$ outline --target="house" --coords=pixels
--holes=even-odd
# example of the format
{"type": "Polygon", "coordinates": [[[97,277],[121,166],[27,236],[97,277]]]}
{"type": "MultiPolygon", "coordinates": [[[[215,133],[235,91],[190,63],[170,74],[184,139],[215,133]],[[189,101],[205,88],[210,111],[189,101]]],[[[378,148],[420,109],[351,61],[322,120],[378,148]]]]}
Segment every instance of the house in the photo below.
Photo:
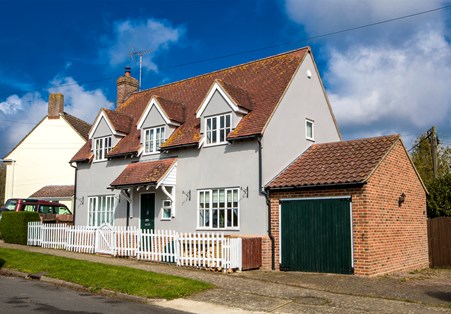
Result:
{"type": "Polygon", "coordinates": [[[416,170],[411,161],[399,135],[393,135],[366,139],[319,144],[315,143],[289,165],[266,186],[270,193],[271,205],[271,234],[275,239],[274,257],[276,268],[320,272],[353,273],[363,275],[374,275],[403,270],[428,268],[428,250],[426,204],[426,190],[416,170]]]}
{"type": "Polygon", "coordinates": [[[354,151],[352,142],[343,142],[311,51],[308,47],[138,92],[138,81],[131,76],[129,68],[117,81],[117,110],[101,109],[89,133],[89,140],[70,161],[77,168],[76,195],[76,225],[100,226],[106,223],[119,226],[134,226],[144,229],[167,229],[182,232],[197,232],[212,231],[240,237],[252,236],[262,238],[262,269],[299,269],[297,260],[289,264],[284,254],[310,256],[316,246],[300,247],[289,239],[298,237],[300,217],[284,230],[286,198],[298,203],[298,199],[324,197],[332,200],[330,205],[337,213],[331,218],[311,217],[312,222],[336,222],[346,231],[340,241],[345,242],[341,258],[346,261],[344,269],[337,261],[333,267],[315,269],[319,271],[368,274],[424,265],[425,215],[425,190],[398,136],[375,141],[366,139],[354,151]],[[381,236],[393,241],[394,225],[398,235],[407,232],[406,240],[398,244],[382,242],[392,246],[390,258],[384,262],[385,268],[379,269],[370,258],[379,257],[385,248],[367,241],[380,241],[381,236]],[[381,207],[385,201],[391,206],[393,196],[396,204],[404,194],[400,209],[409,211],[401,221],[398,215],[390,217],[399,207],[381,207]],[[411,240],[419,240],[417,256],[403,246],[411,240]],[[389,191],[380,182],[399,184],[389,191]],[[299,169],[307,171],[305,178],[295,175],[299,169]],[[325,146],[325,154],[313,155],[313,160],[303,158],[322,151],[325,146]],[[399,180],[410,179],[405,190],[399,180]],[[417,228],[418,238],[411,234],[412,228],[417,228]],[[392,167],[390,172],[384,173],[385,164],[392,167]],[[398,167],[407,171],[401,174],[395,171],[398,167]],[[377,209],[370,208],[369,201],[373,202],[377,209]],[[361,180],[348,185],[348,180],[361,180]],[[341,206],[335,199],[345,200],[341,206]],[[373,142],[386,144],[371,146],[373,142]],[[377,224],[379,218],[387,222],[377,224]],[[355,166],[348,171],[344,166],[355,166]],[[374,195],[383,195],[378,201],[374,195]],[[313,176],[312,181],[302,181],[313,176]],[[349,172],[356,176],[348,178],[349,172]]]}
{"type": "Polygon", "coordinates": [[[304,48],[290,52],[138,92],[138,81],[131,76],[129,69],[117,81],[118,94],[116,111],[101,109],[89,133],[89,140],[72,159],[77,168],[77,209],[76,224],[98,226],[106,222],[116,225],[175,230],[183,232],[208,231],[219,231],[231,234],[262,236],[268,242],[267,232],[268,228],[266,198],[262,187],[312,144],[340,140],[340,135],[310,49],[304,48]]]}
{"type": "Polygon", "coordinates": [[[91,125],[82,120],[64,112],[64,96],[60,94],[50,94],[48,104],[48,114],[2,159],[6,166],[5,200],[11,198],[27,198],[31,196],[65,203],[69,208],[73,208],[73,202],[75,175],[75,169],[69,165],[69,159],[86,143],[91,125]]]}

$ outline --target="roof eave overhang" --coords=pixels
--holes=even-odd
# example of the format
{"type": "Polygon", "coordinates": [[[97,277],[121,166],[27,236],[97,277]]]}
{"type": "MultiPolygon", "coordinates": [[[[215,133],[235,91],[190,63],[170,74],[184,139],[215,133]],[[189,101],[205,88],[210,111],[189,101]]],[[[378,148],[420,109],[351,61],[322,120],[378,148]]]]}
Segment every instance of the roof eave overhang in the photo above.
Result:
{"type": "Polygon", "coordinates": [[[275,191],[286,190],[290,190],[309,189],[322,188],[347,187],[364,186],[367,182],[365,181],[361,181],[363,182],[355,182],[341,183],[327,184],[305,185],[295,185],[289,186],[275,187],[271,187],[265,186],[265,190],[275,191]]]}
{"type": "Polygon", "coordinates": [[[195,143],[182,144],[178,145],[173,145],[164,147],[160,147],[160,151],[170,150],[175,149],[184,148],[188,148],[197,147],[198,143],[199,142],[195,142],[195,143]]]}
{"type": "Polygon", "coordinates": [[[250,135],[240,136],[236,137],[228,138],[227,139],[228,142],[239,141],[251,139],[257,139],[262,137],[262,135],[260,134],[254,134],[250,135]]]}
{"type": "Polygon", "coordinates": [[[153,182],[139,183],[134,183],[118,185],[109,185],[111,186],[107,189],[115,190],[119,190],[133,188],[139,187],[156,186],[157,184],[157,182],[151,181],[153,182]]]}
{"type": "Polygon", "coordinates": [[[88,158],[84,158],[82,159],[74,159],[70,160],[70,163],[76,162],[74,163],[84,162],[88,162],[91,160],[88,158]]]}
{"type": "Polygon", "coordinates": [[[107,158],[114,158],[127,156],[132,155],[138,154],[138,150],[133,150],[135,151],[131,151],[119,153],[111,154],[113,155],[107,154],[107,158]]]}

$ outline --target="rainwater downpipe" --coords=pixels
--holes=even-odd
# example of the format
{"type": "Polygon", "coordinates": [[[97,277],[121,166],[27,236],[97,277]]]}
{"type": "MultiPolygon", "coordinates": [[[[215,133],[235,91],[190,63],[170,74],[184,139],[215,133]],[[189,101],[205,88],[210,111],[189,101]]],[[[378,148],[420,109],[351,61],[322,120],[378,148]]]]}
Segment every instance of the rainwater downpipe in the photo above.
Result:
{"type": "Polygon", "coordinates": [[[268,215],[268,235],[270,239],[271,243],[271,269],[275,271],[275,240],[273,234],[272,236],[271,223],[271,209],[270,196],[270,192],[265,190],[263,186],[262,169],[262,148],[261,137],[257,138],[259,149],[258,149],[259,171],[259,191],[260,195],[264,195],[265,197],[267,207],[268,215]]]}
{"type": "Polygon", "coordinates": [[[69,162],[69,165],[73,168],[75,169],[75,179],[74,188],[73,205],[73,223],[75,226],[76,216],[76,211],[77,193],[77,180],[78,168],[77,166],[73,166],[71,162],[69,162]]]}

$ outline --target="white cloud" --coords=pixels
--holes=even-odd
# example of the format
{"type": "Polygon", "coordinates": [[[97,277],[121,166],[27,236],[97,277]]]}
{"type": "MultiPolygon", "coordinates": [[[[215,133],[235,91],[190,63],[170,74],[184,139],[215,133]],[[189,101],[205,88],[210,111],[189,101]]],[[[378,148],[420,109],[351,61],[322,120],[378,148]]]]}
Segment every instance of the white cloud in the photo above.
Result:
{"type": "Polygon", "coordinates": [[[399,131],[420,130],[425,130],[433,124],[446,125],[451,112],[450,100],[451,96],[451,90],[448,85],[451,80],[451,47],[442,36],[433,32],[419,33],[417,37],[408,42],[401,48],[394,48],[389,46],[369,47],[357,47],[345,53],[334,49],[331,54],[330,65],[325,77],[330,84],[329,96],[339,123],[348,128],[366,130],[386,130],[391,128],[399,131]],[[429,38],[425,41],[420,41],[419,38],[429,38]]]}
{"type": "Polygon", "coordinates": [[[149,50],[152,52],[143,57],[143,67],[149,70],[157,71],[158,67],[153,60],[154,56],[159,52],[168,48],[172,44],[176,44],[183,36],[186,30],[182,27],[173,27],[169,22],[155,19],[149,19],[145,20],[127,20],[114,23],[114,30],[112,38],[106,40],[107,47],[101,53],[103,57],[107,57],[111,66],[124,65],[130,63],[130,53],[133,48],[134,51],[149,50]]]}
{"type": "Polygon", "coordinates": [[[4,154],[14,147],[46,114],[47,110],[46,101],[44,101],[39,93],[28,93],[21,97],[17,95],[11,95],[4,101],[0,103],[0,118],[1,122],[0,127],[0,139],[1,147],[4,149],[3,154],[4,154]]]}
{"type": "MultiPolygon", "coordinates": [[[[9,96],[6,100],[0,103],[0,146],[3,154],[5,154],[13,148],[41,119],[47,115],[48,109],[48,102],[45,96],[40,93],[28,93],[22,96],[14,95],[9,96]]],[[[51,85],[58,85],[58,87],[49,89],[51,93],[59,92],[63,94],[65,99],[65,112],[69,113],[89,123],[93,122],[100,108],[112,108],[114,104],[107,100],[101,89],[91,90],[87,90],[81,86],[71,77],[57,77],[51,81],[51,85]]]]}
{"type": "Polygon", "coordinates": [[[102,90],[98,89],[92,90],[87,90],[81,86],[71,77],[67,77],[61,78],[57,77],[50,83],[59,87],[49,89],[53,93],[58,92],[64,94],[65,106],[65,111],[87,122],[92,123],[96,116],[100,108],[106,108],[111,109],[114,105],[112,102],[108,101],[102,90]]]}
{"type": "MultiPolygon", "coordinates": [[[[410,19],[359,30],[328,38],[320,42],[322,51],[327,57],[324,78],[333,109],[345,138],[365,137],[393,133],[401,133],[408,145],[420,134],[435,124],[441,132],[451,134],[450,118],[451,114],[451,89],[448,84],[451,80],[451,46],[447,36],[449,29],[444,17],[445,11],[438,11],[410,19]]],[[[330,0],[316,1],[296,0],[286,0],[287,15],[294,21],[302,25],[309,35],[319,34],[388,19],[442,6],[444,1],[435,0],[427,1],[351,0],[338,2],[330,0]]]]}
{"type": "MultiPolygon", "coordinates": [[[[344,1],[328,0],[285,0],[285,6],[287,14],[294,22],[304,25],[305,29],[309,35],[319,35],[351,28],[408,15],[437,8],[443,4],[444,0],[400,0],[396,1],[390,0],[348,0],[344,1]]],[[[436,12],[377,26],[367,28],[335,36],[328,37],[327,40],[335,45],[343,46],[355,41],[374,42],[381,40],[396,44],[401,36],[424,29],[425,24],[432,24],[440,28],[443,24],[442,18],[446,11],[436,12]]]]}

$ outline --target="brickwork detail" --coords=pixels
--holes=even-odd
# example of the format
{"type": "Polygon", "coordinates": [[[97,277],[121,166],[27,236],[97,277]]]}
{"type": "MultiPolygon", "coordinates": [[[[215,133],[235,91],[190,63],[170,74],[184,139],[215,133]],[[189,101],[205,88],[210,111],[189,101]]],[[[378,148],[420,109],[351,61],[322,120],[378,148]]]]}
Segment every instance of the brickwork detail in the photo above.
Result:
{"type": "Polygon", "coordinates": [[[48,118],[51,119],[59,119],[61,114],[64,112],[64,95],[60,93],[49,94],[48,107],[48,118]]]}
{"type": "Polygon", "coordinates": [[[125,101],[128,96],[134,92],[136,92],[138,89],[139,84],[138,80],[130,76],[125,75],[120,77],[116,80],[117,86],[117,105],[119,105],[125,101]]]}
{"type": "MultiPolygon", "coordinates": [[[[341,196],[352,196],[352,221],[353,225],[354,269],[354,274],[372,276],[402,270],[415,269],[428,267],[427,229],[426,208],[426,194],[402,144],[399,140],[390,152],[376,169],[366,184],[360,187],[350,188],[333,188],[311,189],[271,192],[271,231],[275,238],[275,248],[276,270],[280,267],[279,199],[294,198],[341,196]],[[398,199],[403,192],[406,196],[405,202],[398,207],[398,199]]],[[[263,260],[270,260],[271,256],[267,257],[263,256],[263,260]]]]}

